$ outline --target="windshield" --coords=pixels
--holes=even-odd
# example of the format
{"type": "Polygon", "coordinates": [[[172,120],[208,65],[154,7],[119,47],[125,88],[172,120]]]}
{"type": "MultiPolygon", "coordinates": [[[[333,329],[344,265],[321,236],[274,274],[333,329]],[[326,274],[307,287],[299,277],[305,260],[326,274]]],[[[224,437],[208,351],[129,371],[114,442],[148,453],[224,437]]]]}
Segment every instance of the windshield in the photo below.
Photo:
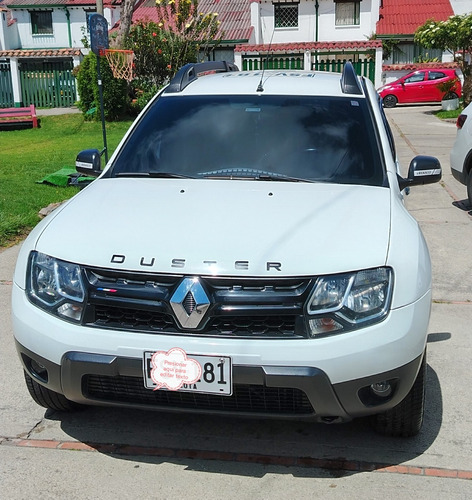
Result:
{"type": "Polygon", "coordinates": [[[371,119],[364,99],[302,96],[269,96],[180,96],[160,97],[140,121],[114,162],[108,175],[113,177],[124,176],[186,177],[193,178],[222,178],[345,183],[383,186],[384,176],[381,158],[371,119]]]}

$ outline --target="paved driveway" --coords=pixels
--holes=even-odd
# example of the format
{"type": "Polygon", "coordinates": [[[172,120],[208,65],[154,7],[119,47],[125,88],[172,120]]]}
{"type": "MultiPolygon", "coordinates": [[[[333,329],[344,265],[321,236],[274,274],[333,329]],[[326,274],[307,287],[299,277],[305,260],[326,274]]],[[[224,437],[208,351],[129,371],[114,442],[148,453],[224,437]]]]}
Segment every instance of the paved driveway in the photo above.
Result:
{"type": "Polygon", "coordinates": [[[455,136],[454,124],[440,122],[431,113],[436,107],[397,107],[387,112],[397,139],[398,154],[405,170],[415,154],[428,154],[440,157],[445,175],[440,184],[414,188],[406,201],[408,208],[420,223],[430,246],[434,269],[434,301],[428,341],[428,388],[425,424],[420,436],[405,440],[376,436],[363,420],[337,426],[274,421],[243,420],[97,408],[89,408],[77,414],[65,415],[44,410],[31,401],[25,387],[13,344],[9,312],[11,280],[17,247],[0,252],[0,373],[1,389],[0,426],[0,489],[3,498],[137,498],[177,498],[188,496],[211,499],[298,498],[385,498],[467,499],[472,497],[472,423],[471,358],[472,303],[471,276],[472,218],[465,204],[465,188],[456,182],[449,173],[449,152],[455,136]]]}

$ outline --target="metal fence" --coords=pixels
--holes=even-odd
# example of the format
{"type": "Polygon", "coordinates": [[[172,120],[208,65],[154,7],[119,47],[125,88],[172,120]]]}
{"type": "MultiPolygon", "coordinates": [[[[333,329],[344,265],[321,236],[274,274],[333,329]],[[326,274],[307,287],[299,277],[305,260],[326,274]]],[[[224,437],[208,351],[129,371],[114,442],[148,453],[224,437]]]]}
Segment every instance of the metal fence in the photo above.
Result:
{"type": "Polygon", "coordinates": [[[365,77],[369,79],[373,82],[375,81],[375,60],[368,58],[354,60],[345,58],[339,59],[323,59],[315,60],[312,66],[312,69],[320,71],[337,72],[342,72],[343,69],[346,62],[351,61],[357,74],[365,77]]]}
{"type": "Polygon", "coordinates": [[[13,107],[14,103],[12,83],[11,77],[10,64],[9,62],[0,62],[0,108],[4,108],[13,107]]]}
{"type": "Polygon", "coordinates": [[[25,106],[32,104],[38,107],[68,107],[73,105],[77,99],[76,94],[76,80],[72,73],[73,65],[71,61],[44,62],[42,61],[22,61],[19,65],[21,92],[22,101],[25,106]]]}
{"type": "MultiPolygon", "coordinates": [[[[343,68],[347,61],[351,61],[358,75],[368,77],[371,81],[375,81],[375,62],[373,58],[368,56],[361,58],[356,54],[351,57],[341,58],[329,57],[324,54],[322,59],[317,54],[312,54],[313,63],[311,69],[315,70],[333,72],[342,72],[343,68]]],[[[300,54],[287,56],[272,56],[268,55],[260,56],[243,56],[242,65],[242,69],[246,71],[265,69],[281,69],[304,70],[304,57],[300,54]]]]}
{"type": "Polygon", "coordinates": [[[303,55],[283,56],[279,57],[270,55],[268,56],[255,56],[251,57],[247,56],[242,59],[242,69],[245,71],[249,71],[263,69],[285,69],[300,70],[304,69],[304,62],[303,55]]]}

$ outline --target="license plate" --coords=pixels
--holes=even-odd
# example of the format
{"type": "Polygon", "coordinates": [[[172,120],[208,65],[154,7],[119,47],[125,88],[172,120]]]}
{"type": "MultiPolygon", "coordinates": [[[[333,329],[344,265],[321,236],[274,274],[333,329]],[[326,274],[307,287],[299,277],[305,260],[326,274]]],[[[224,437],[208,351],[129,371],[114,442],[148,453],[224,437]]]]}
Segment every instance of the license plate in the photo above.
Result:
{"type": "Polygon", "coordinates": [[[207,356],[188,354],[180,348],[173,348],[168,351],[144,352],[143,364],[144,384],[147,389],[216,394],[230,396],[232,392],[232,367],[231,358],[227,356],[205,355],[207,356]]]}

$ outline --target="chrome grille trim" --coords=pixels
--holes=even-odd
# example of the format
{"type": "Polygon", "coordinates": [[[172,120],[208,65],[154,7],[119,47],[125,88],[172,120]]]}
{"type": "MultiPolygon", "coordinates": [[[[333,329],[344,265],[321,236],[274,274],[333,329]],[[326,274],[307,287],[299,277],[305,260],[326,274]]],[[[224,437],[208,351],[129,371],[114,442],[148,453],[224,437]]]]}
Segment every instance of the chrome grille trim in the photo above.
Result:
{"type": "MultiPolygon", "coordinates": [[[[199,280],[210,300],[210,304],[201,324],[194,328],[185,328],[180,325],[171,306],[171,298],[183,279],[184,275],[165,275],[138,273],[88,268],[84,270],[87,286],[87,301],[83,322],[87,326],[144,333],[257,338],[307,338],[304,317],[304,305],[310,294],[315,278],[255,278],[235,277],[230,278],[198,276],[199,280]]],[[[194,298],[190,293],[185,299],[183,306],[189,314],[195,309],[194,298]]]]}

